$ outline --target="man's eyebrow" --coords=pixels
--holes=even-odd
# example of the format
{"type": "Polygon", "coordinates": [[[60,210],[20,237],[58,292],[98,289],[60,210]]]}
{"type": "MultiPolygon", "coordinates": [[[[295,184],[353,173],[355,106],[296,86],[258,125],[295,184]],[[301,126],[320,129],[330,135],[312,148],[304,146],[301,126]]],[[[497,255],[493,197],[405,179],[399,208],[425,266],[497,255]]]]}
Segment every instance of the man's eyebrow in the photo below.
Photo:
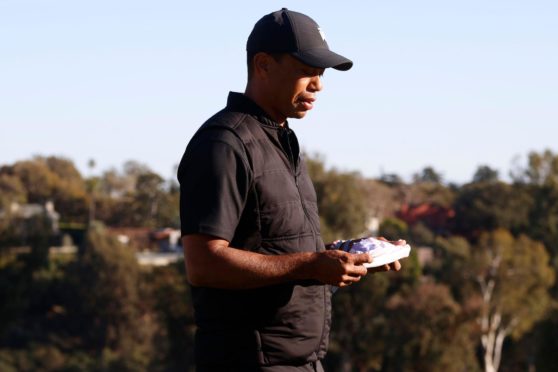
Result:
{"type": "Polygon", "coordinates": [[[316,75],[323,76],[325,69],[320,68],[316,67],[308,66],[303,66],[302,69],[303,72],[310,75],[316,75]]]}

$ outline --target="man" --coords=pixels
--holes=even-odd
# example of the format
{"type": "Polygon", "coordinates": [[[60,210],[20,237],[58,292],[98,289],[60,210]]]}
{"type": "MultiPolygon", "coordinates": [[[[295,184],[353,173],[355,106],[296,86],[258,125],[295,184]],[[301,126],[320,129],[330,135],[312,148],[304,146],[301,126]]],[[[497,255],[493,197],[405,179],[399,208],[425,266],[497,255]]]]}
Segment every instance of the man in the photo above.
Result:
{"type": "MultiPolygon", "coordinates": [[[[315,192],[300,154],[297,139],[286,118],[302,118],[313,108],[318,92],[323,89],[321,77],[327,67],[345,71],[352,67],[352,62],[330,50],[319,27],[310,17],[285,9],[264,16],[257,22],[247,41],[248,82],[244,94],[230,92],[226,107],[203,124],[188,145],[178,170],[181,192],[181,219],[187,276],[191,285],[197,327],[195,352],[198,371],[322,371],[320,361],[326,354],[330,324],[330,285],[344,287],[360,280],[368,271],[362,264],[372,261],[368,254],[351,254],[338,250],[326,250],[321,237],[315,192]]],[[[400,269],[397,262],[380,270],[400,269]]]]}

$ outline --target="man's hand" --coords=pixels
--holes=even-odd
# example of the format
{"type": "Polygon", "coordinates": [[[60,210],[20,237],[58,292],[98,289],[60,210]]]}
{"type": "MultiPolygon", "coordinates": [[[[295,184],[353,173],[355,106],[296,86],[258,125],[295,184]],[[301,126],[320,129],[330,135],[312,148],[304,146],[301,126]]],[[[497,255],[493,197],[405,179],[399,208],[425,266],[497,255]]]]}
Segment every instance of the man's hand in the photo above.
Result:
{"type": "MultiPolygon", "coordinates": [[[[395,261],[392,263],[388,264],[377,267],[371,268],[368,269],[368,273],[382,272],[389,271],[399,271],[402,267],[399,261],[395,261]]],[[[406,241],[401,239],[396,241],[390,241],[382,237],[378,237],[377,239],[385,241],[395,245],[405,245],[406,241]]],[[[334,250],[336,243],[340,242],[336,239],[336,241],[326,244],[325,245],[326,250],[334,250]]]]}
{"type": "Polygon", "coordinates": [[[338,250],[325,250],[327,251],[317,253],[314,261],[311,267],[311,276],[315,279],[323,283],[333,285],[340,287],[344,287],[360,280],[362,276],[366,275],[369,271],[362,265],[373,261],[368,253],[358,254],[353,254],[338,250]]]}
{"type": "MultiPolygon", "coordinates": [[[[395,271],[399,271],[402,267],[399,261],[397,260],[391,263],[369,269],[367,270],[371,273],[380,272],[391,271],[391,270],[395,271]]],[[[407,241],[400,239],[396,241],[389,241],[383,237],[376,238],[390,243],[396,245],[405,245],[407,241]]]]}

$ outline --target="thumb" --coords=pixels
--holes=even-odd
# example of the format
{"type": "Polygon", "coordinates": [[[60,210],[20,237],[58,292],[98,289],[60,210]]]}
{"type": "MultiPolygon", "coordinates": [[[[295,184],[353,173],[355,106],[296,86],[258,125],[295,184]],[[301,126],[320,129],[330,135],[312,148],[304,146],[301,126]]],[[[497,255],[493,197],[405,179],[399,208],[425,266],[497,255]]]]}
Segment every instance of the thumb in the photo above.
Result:
{"type": "Polygon", "coordinates": [[[368,253],[361,253],[359,254],[354,254],[353,257],[353,264],[357,265],[361,265],[365,263],[371,263],[372,261],[372,256],[368,253]]]}

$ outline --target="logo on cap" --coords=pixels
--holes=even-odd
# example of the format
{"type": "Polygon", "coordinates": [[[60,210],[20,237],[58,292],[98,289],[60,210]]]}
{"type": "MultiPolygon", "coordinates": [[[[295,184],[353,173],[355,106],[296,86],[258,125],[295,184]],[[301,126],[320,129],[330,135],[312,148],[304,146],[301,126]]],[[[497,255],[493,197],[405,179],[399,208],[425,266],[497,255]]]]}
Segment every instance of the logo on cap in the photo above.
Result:
{"type": "Polygon", "coordinates": [[[326,41],[326,38],[324,32],[322,31],[320,27],[317,28],[317,29],[323,40],[324,41],[326,41]]]}

